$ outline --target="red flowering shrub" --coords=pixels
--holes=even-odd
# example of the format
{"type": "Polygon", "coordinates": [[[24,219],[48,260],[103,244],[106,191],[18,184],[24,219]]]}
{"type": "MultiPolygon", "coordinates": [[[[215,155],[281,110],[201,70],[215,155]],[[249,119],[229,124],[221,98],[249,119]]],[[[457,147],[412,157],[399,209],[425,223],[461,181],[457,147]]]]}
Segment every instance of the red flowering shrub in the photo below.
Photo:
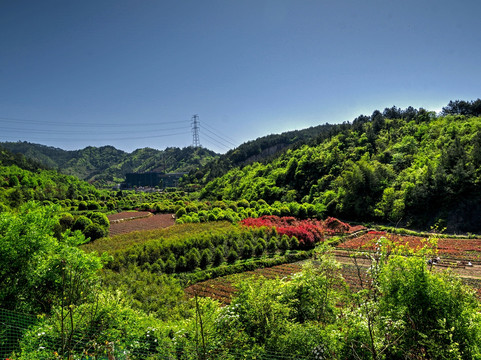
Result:
{"type": "Polygon", "coordinates": [[[324,226],[329,230],[335,233],[340,234],[347,232],[349,232],[350,228],[349,224],[344,223],[337,219],[332,217],[328,217],[324,222],[324,226]]]}
{"type": "Polygon", "coordinates": [[[314,220],[299,220],[293,217],[280,217],[272,215],[268,215],[257,218],[248,218],[241,221],[242,224],[249,227],[260,227],[275,228],[279,236],[286,235],[291,238],[295,236],[299,241],[301,247],[306,248],[312,248],[314,244],[323,240],[325,235],[331,235],[348,232],[350,229],[349,225],[342,222],[334,218],[329,218],[324,221],[314,220]]]}

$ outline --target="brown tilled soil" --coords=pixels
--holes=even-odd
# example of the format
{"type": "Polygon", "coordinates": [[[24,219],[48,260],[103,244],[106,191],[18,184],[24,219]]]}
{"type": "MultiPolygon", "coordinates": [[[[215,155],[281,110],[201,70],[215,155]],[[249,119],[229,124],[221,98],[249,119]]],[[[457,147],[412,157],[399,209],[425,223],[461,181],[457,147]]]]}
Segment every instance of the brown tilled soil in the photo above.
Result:
{"type": "Polygon", "coordinates": [[[115,213],[117,214],[112,214],[107,216],[110,222],[116,222],[130,220],[138,218],[142,218],[152,216],[152,212],[142,211],[124,211],[126,212],[115,213]]]}
{"type": "Polygon", "coordinates": [[[148,212],[125,212],[107,216],[111,222],[110,231],[110,236],[113,236],[141,230],[152,230],[160,228],[165,228],[175,224],[175,220],[171,214],[163,214],[153,215],[148,212]],[[112,222],[113,220],[119,221],[121,222],[112,222]]]}

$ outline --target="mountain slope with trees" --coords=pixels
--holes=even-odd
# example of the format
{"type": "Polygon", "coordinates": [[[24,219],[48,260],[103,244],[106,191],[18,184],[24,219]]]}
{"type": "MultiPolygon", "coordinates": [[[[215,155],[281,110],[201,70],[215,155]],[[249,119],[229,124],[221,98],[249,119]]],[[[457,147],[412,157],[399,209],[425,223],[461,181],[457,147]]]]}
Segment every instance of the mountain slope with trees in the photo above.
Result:
{"type": "Polygon", "coordinates": [[[76,199],[83,196],[94,199],[98,198],[100,195],[99,191],[91,185],[73,176],[66,175],[45,167],[36,161],[27,158],[21,154],[14,154],[7,150],[0,147],[0,212],[8,210],[10,208],[17,208],[25,202],[32,200],[48,202],[70,199],[76,199]]]}
{"type": "Polygon", "coordinates": [[[360,116],[351,123],[345,123],[339,126],[337,134],[327,137],[319,137],[316,145],[305,145],[287,151],[270,162],[263,164],[258,162],[234,169],[207,184],[201,193],[202,198],[213,199],[245,199],[250,201],[262,199],[270,203],[277,201],[294,201],[321,204],[326,207],[328,215],[354,220],[368,220],[423,227],[433,225],[453,231],[481,231],[481,223],[477,214],[481,208],[481,99],[472,102],[454,101],[444,108],[441,116],[423,109],[408,108],[404,110],[394,107],[385,109],[382,113],[376,110],[371,116],[360,116]]]}
{"type": "Polygon", "coordinates": [[[188,147],[182,149],[171,147],[162,151],[150,148],[138,149],[131,153],[127,153],[112,146],[94,147],[87,147],[81,150],[69,151],[47,146],[25,142],[7,142],[0,145],[14,153],[19,153],[48,167],[56,169],[65,174],[76,176],[81,179],[100,185],[121,182],[125,180],[125,174],[131,172],[139,172],[160,171],[168,173],[177,172],[187,172],[205,164],[219,155],[207,149],[188,147]]]}
{"type": "Polygon", "coordinates": [[[288,149],[298,147],[304,144],[315,141],[319,137],[328,137],[339,128],[339,125],[330,124],[326,124],[299,130],[285,132],[281,134],[273,134],[258,138],[247,142],[206,164],[190,172],[186,182],[196,184],[202,186],[216,178],[223,175],[227,172],[235,167],[244,166],[256,162],[264,162],[269,161],[288,149]]]}

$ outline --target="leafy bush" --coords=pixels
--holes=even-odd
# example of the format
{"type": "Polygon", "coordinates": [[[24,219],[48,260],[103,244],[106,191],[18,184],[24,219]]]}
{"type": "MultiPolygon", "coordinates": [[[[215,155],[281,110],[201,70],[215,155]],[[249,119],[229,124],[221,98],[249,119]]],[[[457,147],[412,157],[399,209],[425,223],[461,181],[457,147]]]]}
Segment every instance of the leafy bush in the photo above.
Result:
{"type": "Polygon", "coordinates": [[[83,232],[86,238],[90,238],[91,241],[108,236],[109,233],[108,228],[106,228],[96,223],[92,223],[87,226],[83,232]]]}
{"type": "Polygon", "coordinates": [[[103,227],[106,228],[107,228],[110,226],[110,222],[105,214],[98,212],[90,212],[86,214],[87,217],[93,221],[91,222],[98,224],[103,227]]]}
{"type": "Polygon", "coordinates": [[[93,223],[89,218],[83,215],[82,215],[78,217],[77,217],[72,226],[72,230],[80,230],[80,231],[84,232],[87,227],[93,223]]]}
{"type": "Polygon", "coordinates": [[[228,254],[227,257],[227,261],[230,263],[234,263],[239,258],[238,254],[235,250],[231,249],[228,254]]]}

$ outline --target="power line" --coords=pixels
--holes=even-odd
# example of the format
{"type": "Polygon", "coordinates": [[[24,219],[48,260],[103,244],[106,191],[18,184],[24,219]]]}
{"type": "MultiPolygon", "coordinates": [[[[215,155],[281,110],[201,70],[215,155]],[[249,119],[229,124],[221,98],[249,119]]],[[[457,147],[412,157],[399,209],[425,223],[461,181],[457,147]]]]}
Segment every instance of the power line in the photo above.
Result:
{"type": "Polygon", "coordinates": [[[50,125],[70,127],[82,127],[86,126],[105,127],[128,127],[151,126],[169,124],[176,124],[189,123],[185,120],[177,121],[167,121],[159,122],[155,121],[146,123],[140,123],[136,121],[132,120],[127,123],[122,123],[118,122],[108,123],[94,122],[96,123],[80,122],[71,123],[64,121],[48,121],[28,119],[15,118],[5,117],[0,117],[0,121],[9,122],[37,124],[38,125],[50,125]]]}
{"type": "Polygon", "coordinates": [[[101,122],[93,123],[83,123],[79,122],[71,123],[63,121],[46,121],[20,118],[0,117],[0,129],[2,133],[1,138],[18,140],[22,137],[26,137],[31,141],[68,141],[73,142],[96,141],[118,141],[161,138],[171,136],[188,135],[187,129],[191,129],[194,147],[201,147],[200,140],[200,129],[206,130],[202,133],[206,142],[212,145],[228,150],[238,146],[233,139],[205,123],[200,124],[199,115],[193,115],[189,126],[187,121],[168,121],[141,123],[133,121],[126,123],[105,123],[101,122]],[[48,138],[40,136],[48,133],[48,138]],[[108,133],[101,133],[108,129],[108,133]],[[127,134],[131,136],[121,137],[127,134]],[[168,126],[174,124],[178,126],[168,126]]]}
{"type": "Polygon", "coordinates": [[[230,141],[220,136],[212,131],[208,130],[210,129],[205,128],[204,130],[208,131],[210,133],[215,136],[219,138],[222,142],[227,143],[235,147],[237,146],[237,145],[230,141]]]}
{"type": "MultiPolygon", "coordinates": [[[[219,146],[220,145],[222,147],[228,150],[230,149],[230,147],[225,145],[221,143],[215,139],[206,134],[204,134],[205,136],[218,144],[214,146],[219,146]]],[[[207,142],[212,144],[211,142],[207,141],[207,142]]]]}
{"type": "MultiPolygon", "coordinates": [[[[178,133],[174,133],[158,135],[144,136],[134,136],[118,138],[108,138],[104,137],[100,138],[95,138],[90,136],[87,138],[80,138],[76,137],[73,139],[68,139],[69,142],[74,142],[97,141],[104,141],[102,142],[111,141],[127,140],[146,139],[151,139],[171,136],[184,135],[189,134],[189,132],[180,132],[178,133]]],[[[35,139],[43,141],[53,141],[66,140],[66,137],[47,138],[43,137],[28,137],[31,139],[35,139]]],[[[18,135],[1,135],[2,138],[18,139],[18,135]]]]}
{"type": "MultiPolygon", "coordinates": [[[[57,134],[72,134],[72,130],[67,130],[45,129],[30,129],[20,128],[6,127],[0,126],[0,130],[13,131],[24,133],[35,133],[42,134],[40,133],[57,134]]],[[[182,127],[178,127],[159,129],[150,128],[142,130],[136,131],[129,130],[109,131],[108,133],[111,135],[117,135],[137,133],[142,134],[148,130],[149,133],[152,133],[154,131],[170,131],[188,129],[191,127],[189,126],[184,126],[182,127]]],[[[79,130],[75,130],[75,135],[78,135],[81,131],[88,132],[89,135],[92,134],[92,129],[88,128],[79,130]]]]}
{"type": "MultiPolygon", "coordinates": [[[[220,132],[218,132],[218,130],[213,128],[214,127],[209,126],[208,124],[204,123],[204,126],[211,129],[212,131],[216,131],[222,136],[220,137],[226,138],[224,139],[229,140],[235,143],[237,141],[224,134],[220,132]]],[[[238,146],[234,144],[232,144],[235,146],[238,146]]]]}

